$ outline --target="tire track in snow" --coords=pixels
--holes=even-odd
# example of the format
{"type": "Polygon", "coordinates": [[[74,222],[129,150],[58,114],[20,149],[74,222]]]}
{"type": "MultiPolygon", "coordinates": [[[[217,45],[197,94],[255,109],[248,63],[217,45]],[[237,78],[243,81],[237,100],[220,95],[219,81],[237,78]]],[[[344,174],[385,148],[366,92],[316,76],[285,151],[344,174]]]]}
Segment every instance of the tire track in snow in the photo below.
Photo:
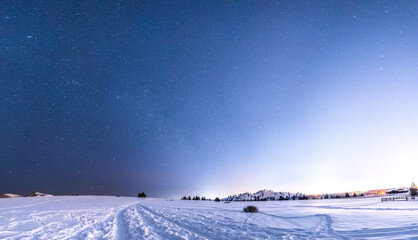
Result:
{"type": "MultiPolygon", "coordinates": [[[[75,231],[68,231],[74,233],[69,237],[65,239],[129,239],[124,237],[126,236],[126,228],[124,224],[123,217],[125,210],[136,204],[127,205],[120,207],[111,208],[107,209],[109,213],[101,219],[98,219],[87,214],[80,217],[81,224],[73,227],[75,231]]],[[[101,208],[100,211],[104,211],[101,208]]]]}
{"type": "MultiPolygon", "coordinates": [[[[219,220],[207,219],[204,215],[185,209],[181,209],[183,210],[179,216],[178,212],[163,208],[158,208],[160,213],[142,205],[141,208],[147,212],[171,222],[184,229],[186,229],[199,235],[199,239],[281,239],[335,239],[340,239],[332,232],[325,231],[317,232],[308,231],[301,228],[294,228],[290,229],[265,227],[257,224],[247,222],[251,215],[246,217],[243,221],[234,221],[233,219],[226,217],[224,213],[220,213],[214,218],[219,220]]],[[[327,229],[327,220],[321,214],[313,218],[322,219],[325,226],[320,229],[327,229]]],[[[233,211],[233,212],[242,214],[240,211],[233,211]]],[[[313,216],[304,216],[307,218],[311,218],[313,216]]],[[[162,236],[165,240],[168,236],[162,236]]],[[[190,237],[188,238],[196,239],[196,237],[190,237]]],[[[288,218],[281,219],[288,221],[288,218]]]]}
{"type": "Polygon", "coordinates": [[[153,237],[148,238],[146,235],[144,239],[208,239],[207,237],[203,236],[199,233],[195,232],[196,229],[191,229],[184,225],[182,223],[155,211],[141,204],[136,204],[136,210],[140,218],[142,218],[144,225],[147,225],[150,237],[151,235],[159,236],[155,238],[153,237]]]}
{"type": "Polygon", "coordinates": [[[119,211],[115,218],[116,224],[115,237],[118,239],[129,239],[129,230],[127,224],[125,220],[125,217],[127,210],[131,207],[129,206],[119,211]]]}

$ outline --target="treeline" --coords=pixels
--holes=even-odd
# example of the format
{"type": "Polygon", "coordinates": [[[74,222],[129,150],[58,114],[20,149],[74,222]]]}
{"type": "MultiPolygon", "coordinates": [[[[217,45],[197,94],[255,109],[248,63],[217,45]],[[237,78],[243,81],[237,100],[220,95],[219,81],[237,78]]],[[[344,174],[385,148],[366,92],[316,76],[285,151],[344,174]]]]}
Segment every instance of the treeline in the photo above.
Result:
{"type": "Polygon", "coordinates": [[[351,196],[348,192],[343,195],[337,194],[326,194],[323,196],[319,198],[322,199],[333,199],[337,198],[336,199],[342,198],[357,197],[359,196],[363,197],[365,195],[362,193],[358,195],[356,194],[358,193],[353,193],[351,196]]]}
{"type": "Polygon", "coordinates": [[[183,200],[196,200],[207,201],[211,201],[211,199],[209,198],[197,196],[194,196],[193,198],[190,196],[186,197],[188,196],[184,196],[180,199],[183,200]]]}
{"type": "MultiPolygon", "coordinates": [[[[213,201],[209,198],[197,196],[194,196],[193,198],[190,196],[184,196],[180,199],[183,200],[194,200],[209,201],[213,201]]],[[[220,202],[220,200],[217,196],[214,200],[216,202],[220,202]]]]}
{"type": "Polygon", "coordinates": [[[227,201],[275,201],[280,200],[278,201],[289,200],[307,200],[310,198],[306,195],[298,196],[298,197],[294,195],[292,196],[282,196],[282,195],[278,197],[280,198],[270,197],[266,197],[254,196],[253,198],[247,199],[232,198],[228,198],[227,201]]]}

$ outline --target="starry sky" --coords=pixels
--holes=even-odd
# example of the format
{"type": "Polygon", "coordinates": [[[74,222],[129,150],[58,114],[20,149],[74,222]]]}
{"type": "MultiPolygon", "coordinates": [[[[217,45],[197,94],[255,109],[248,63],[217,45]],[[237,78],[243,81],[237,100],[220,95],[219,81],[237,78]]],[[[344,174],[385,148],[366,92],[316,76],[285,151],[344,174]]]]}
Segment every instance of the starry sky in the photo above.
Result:
{"type": "Polygon", "coordinates": [[[123,1],[8,1],[0,1],[0,192],[27,193],[35,190],[55,194],[116,194],[133,196],[142,191],[153,197],[179,197],[183,195],[198,195],[212,197],[262,189],[311,193],[336,192],[407,186],[418,178],[418,3],[414,1],[123,1]]]}

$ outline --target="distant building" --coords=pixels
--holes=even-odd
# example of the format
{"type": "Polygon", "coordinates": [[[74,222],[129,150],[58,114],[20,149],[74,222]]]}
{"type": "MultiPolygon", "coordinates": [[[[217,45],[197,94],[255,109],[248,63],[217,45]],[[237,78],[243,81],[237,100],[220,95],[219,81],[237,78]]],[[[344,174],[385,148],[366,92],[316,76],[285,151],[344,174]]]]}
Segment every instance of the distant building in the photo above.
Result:
{"type": "Polygon", "coordinates": [[[416,196],[418,191],[416,190],[418,190],[417,187],[414,182],[411,184],[410,193],[410,195],[415,197],[416,196]]]}

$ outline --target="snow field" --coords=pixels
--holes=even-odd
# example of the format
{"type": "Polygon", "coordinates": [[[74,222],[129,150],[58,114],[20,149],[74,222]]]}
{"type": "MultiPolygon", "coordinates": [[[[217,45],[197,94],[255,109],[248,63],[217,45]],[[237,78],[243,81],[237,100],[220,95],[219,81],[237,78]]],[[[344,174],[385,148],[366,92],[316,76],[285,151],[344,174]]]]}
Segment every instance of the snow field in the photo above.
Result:
{"type": "Polygon", "coordinates": [[[323,200],[248,202],[219,203],[212,201],[190,201],[158,199],[144,199],[125,197],[101,196],[55,196],[53,197],[41,197],[6,199],[0,199],[0,239],[418,239],[418,201],[380,202],[380,198],[359,198],[323,200]],[[250,204],[258,206],[260,213],[243,213],[242,208],[250,204]]]}

